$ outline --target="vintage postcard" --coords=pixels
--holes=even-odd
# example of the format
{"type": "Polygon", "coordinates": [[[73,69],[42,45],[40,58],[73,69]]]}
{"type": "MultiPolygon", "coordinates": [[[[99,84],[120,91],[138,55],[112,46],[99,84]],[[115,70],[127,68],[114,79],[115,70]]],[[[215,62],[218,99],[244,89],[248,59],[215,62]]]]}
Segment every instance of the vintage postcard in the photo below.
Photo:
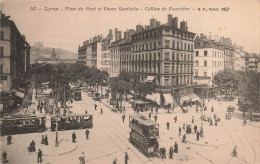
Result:
{"type": "Polygon", "coordinates": [[[123,164],[158,164],[162,163],[199,164],[236,164],[241,163],[256,164],[260,163],[260,24],[260,0],[227,0],[223,1],[205,0],[0,0],[0,139],[1,164],[32,164],[36,163],[55,164],[123,164]]]}

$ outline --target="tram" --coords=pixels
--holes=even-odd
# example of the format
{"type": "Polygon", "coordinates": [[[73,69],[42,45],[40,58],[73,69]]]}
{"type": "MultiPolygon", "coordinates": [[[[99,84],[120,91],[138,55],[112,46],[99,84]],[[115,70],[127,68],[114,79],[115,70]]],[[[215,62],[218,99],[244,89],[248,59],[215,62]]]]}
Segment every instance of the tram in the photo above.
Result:
{"type": "Polygon", "coordinates": [[[138,114],[131,114],[133,115],[129,115],[129,126],[131,130],[130,133],[130,142],[136,147],[145,155],[149,157],[155,156],[157,155],[159,146],[157,138],[158,140],[159,136],[159,124],[156,122],[147,118],[142,115],[138,114]]]}
{"type": "Polygon", "coordinates": [[[81,89],[76,87],[75,86],[72,90],[72,96],[75,101],[81,101],[82,99],[81,93],[81,89]]]}
{"type": "Polygon", "coordinates": [[[2,124],[1,129],[1,135],[16,134],[26,133],[41,132],[46,130],[46,126],[45,125],[46,121],[46,117],[45,114],[38,115],[32,114],[29,114],[25,115],[19,115],[7,116],[1,119],[2,124]]]}
{"type": "Polygon", "coordinates": [[[58,117],[52,116],[51,119],[51,130],[54,131],[56,130],[56,121],[58,121],[58,130],[68,130],[73,129],[88,128],[92,128],[93,126],[93,115],[91,114],[69,114],[64,116],[58,117]]]}

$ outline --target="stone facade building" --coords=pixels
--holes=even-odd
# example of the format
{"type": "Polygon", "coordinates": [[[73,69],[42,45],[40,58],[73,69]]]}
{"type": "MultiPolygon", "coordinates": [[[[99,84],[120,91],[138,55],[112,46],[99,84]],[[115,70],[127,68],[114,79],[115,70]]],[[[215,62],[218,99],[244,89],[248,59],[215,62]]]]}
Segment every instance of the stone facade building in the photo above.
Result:
{"type": "Polygon", "coordinates": [[[1,38],[0,47],[0,86],[1,84],[0,91],[0,100],[1,108],[7,110],[11,109],[11,106],[16,104],[14,96],[19,86],[21,78],[22,78],[25,72],[29,69],[30,65],[30,46],[23,35],[21,34],[13,21],[9,19],[10,17],[4,15],[6,14],[1,14],[0,27],[0,40],[1,38]]]}

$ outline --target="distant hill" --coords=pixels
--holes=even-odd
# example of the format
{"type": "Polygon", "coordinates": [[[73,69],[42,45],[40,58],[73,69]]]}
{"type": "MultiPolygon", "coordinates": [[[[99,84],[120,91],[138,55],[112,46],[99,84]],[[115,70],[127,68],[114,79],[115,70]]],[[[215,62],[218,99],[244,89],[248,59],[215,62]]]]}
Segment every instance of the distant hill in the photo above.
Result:
{"type": "MultiPolygon", "coordinates": [[[[54,49],[49,47],[35,46],[31,46],[30,61],[31,64],[34,64],[35,63],[35,59],[36,59],[40,57],[46,58],[50,58],[51,56],[51,54],[53,50],[54,49]]],[[[55,49],[55,50],[57,57],[64,59],[77,59],[78,57],[78,55],[76,53],[68,51],[69,50],[59,49],[55,49]]]]}

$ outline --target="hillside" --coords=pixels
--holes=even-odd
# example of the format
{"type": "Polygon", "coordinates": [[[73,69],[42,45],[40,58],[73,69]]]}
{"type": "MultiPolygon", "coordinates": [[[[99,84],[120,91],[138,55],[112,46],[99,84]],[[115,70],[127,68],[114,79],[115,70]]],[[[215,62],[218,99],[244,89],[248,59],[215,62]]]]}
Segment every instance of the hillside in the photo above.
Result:
{"type": "MultiPolygon", "coordinates": [[[[43,47],[31,46],[31,55],[30,62],[31,64],[35,63],[35,59],[41,57],[47,58],[51,57],[51,54],[53,50],[53,48],[47,47],[43,47]]],[[[78,57],[76,53],[68,51],[69,50],[59,49],[55,49],[55,50],[57,57],[65,59],[65,58],[68,59],[77,59],[77,57],[78,57]]]]}

